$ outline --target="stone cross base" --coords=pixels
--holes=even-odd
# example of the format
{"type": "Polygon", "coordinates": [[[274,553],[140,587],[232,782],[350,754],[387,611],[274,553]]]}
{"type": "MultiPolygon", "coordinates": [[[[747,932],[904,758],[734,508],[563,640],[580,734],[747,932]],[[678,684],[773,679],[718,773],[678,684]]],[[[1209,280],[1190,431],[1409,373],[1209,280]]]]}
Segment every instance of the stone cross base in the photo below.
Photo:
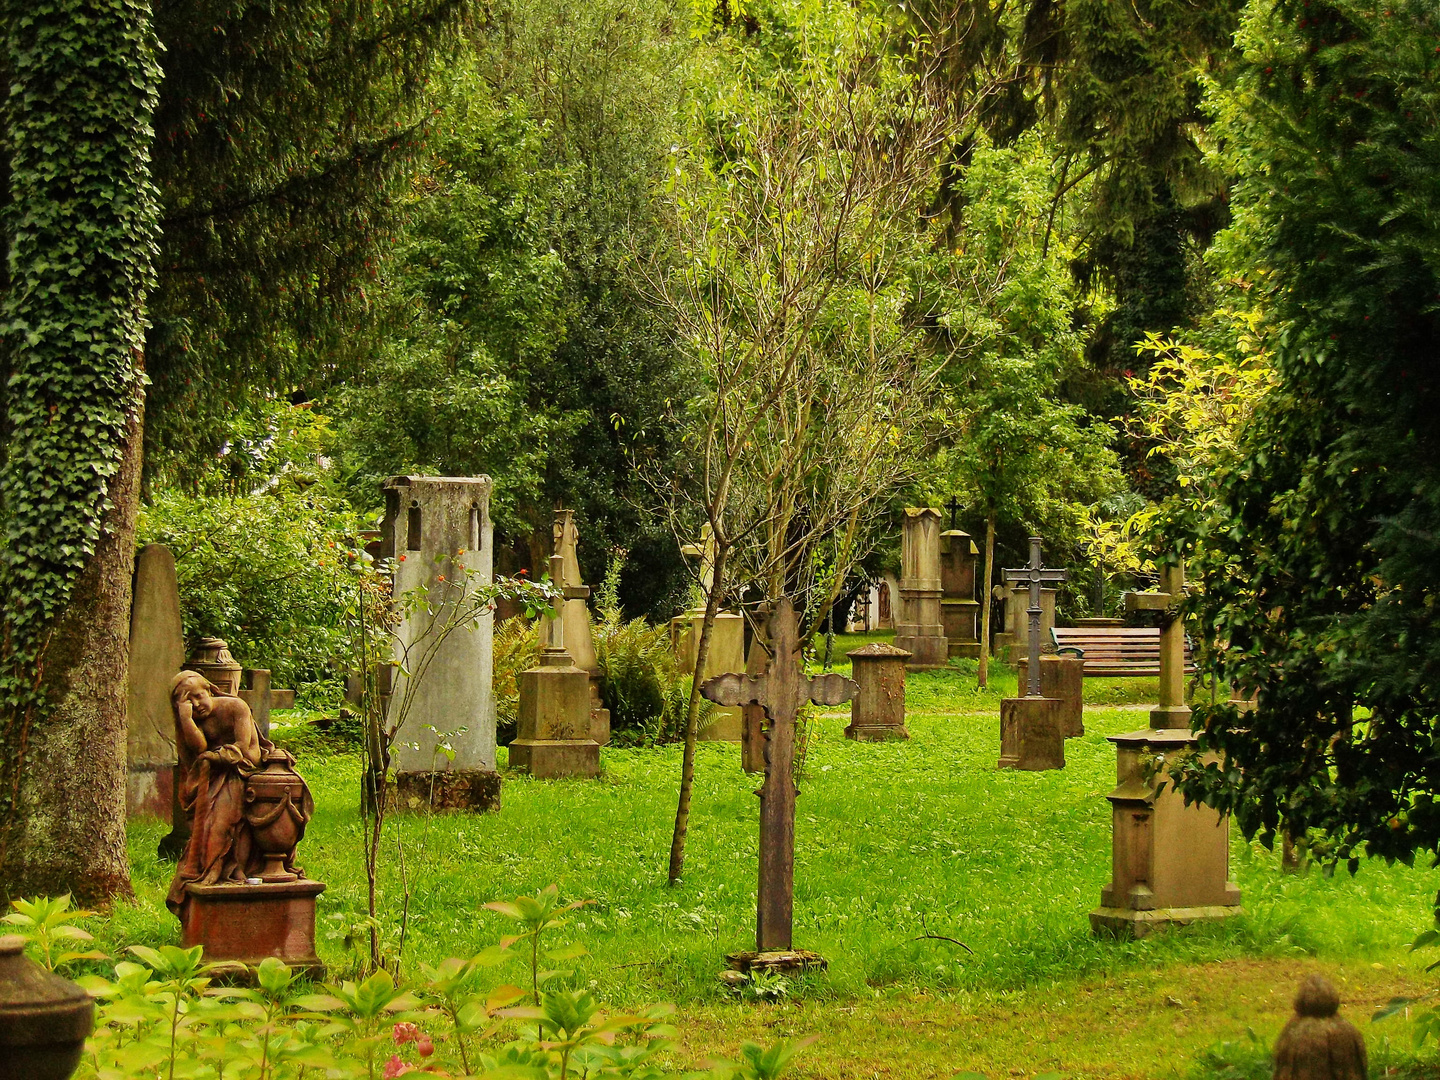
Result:
{"type": "Polygon", "coordinates": [[[1229,842],[1228,818],[1201,804],[1187,805],[1167,773],[1177,761],[1195,753],[1195,738],[1189,731],[1149,729],[1108,737],[1117,747],[1117,786],[1108,796],[1112,809],[1112,879],[1102,890],[1099,908],[1090,916],[1093,930],[1139,937],[1156,929],[1241,913],[1239,891],[1228,874],[1229,842]]]}
{"type": "Polygon", "coordinates": [[[1243,909],[1237,904],[1233,906],[1182,907],[1154,909],[1138,911],[1121,908],[1100,907],[1088,914],[1092,930],[1095,935],[1138,939],[1155,932],[1192,923],[1226,918],[1243,913],[1243,909]]]}
{"type": "Polygon", "coordinates": [[[501,778],[498,772],[491,770],[466,770],[446,771],[437,770],[429,772],[399,772],[390,786],[389,803],[394,810],[405,812],[480,811],[499,811],[501,804],[501,778]]]}
{"type": "Polygon", "coordinates": [[[275,957],[313,979],[323,978],[326,969],[315,952],[316,897],[326,888],[324,883],[303,878],[292,882],[250,884],[188,885],[180,914],[183,947],[203,946],[206,962],[233,962],[252,969],[267,957],[275,957]]]}
{"type": "Polygon", "coordinates": [[[597,777],[600,771],[599,744],[593,737],[589,673],[575,666],[542,666],[519,674],[518,735],[509,748],[509,767],[539,778],[597,777]]]}
{"type": "Polygon", "coordinates": [[[749,974],[756,971],[789,973],[807,970],[827,970],[828,962],[820,954],[807,950],[778,950],[759,952],[745,951],[726,954],[727,967],[731,970],[749,974]]]}
{"type": "MultiPolygon", "coordinates": [[[[1061,700],[1060,723],[1063,735],[1066,739],[1084,735],[1083,704],[1084,659],[1072,656],[1045,655],[1040,658],[1040,687],[1042,696],[1061,700]]],[[[1019,686],[1023,690],[1028,684],[1028,657],[1021,657],[1018,662],[1019,686]]]]}
{"type": "Polygon", "coordinates": [[[1065,768],[1064,735],[1061,725],[1063,701],[1048,697],[1021,697],[1001,700],[1001,754],[996,768],[1009,768],[1027,771],[1040,771],[1065,768]]]}

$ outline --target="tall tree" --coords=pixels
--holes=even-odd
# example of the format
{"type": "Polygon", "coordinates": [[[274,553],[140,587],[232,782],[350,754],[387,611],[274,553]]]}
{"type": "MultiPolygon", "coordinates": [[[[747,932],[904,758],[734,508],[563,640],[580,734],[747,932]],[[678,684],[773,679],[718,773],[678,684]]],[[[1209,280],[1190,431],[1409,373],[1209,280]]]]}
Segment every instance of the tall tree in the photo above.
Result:
{"type": "Polygon", "coordinates": [[[164,73],[155,120],[154,173],[162,201],[162,240],[147,343],[147,475],[194,488],[202,483],[216,454],[225,448],[230,419],[255,396],[303,385],[312,393],[350,374],[356,322],[364,316],[379,253],[395,222],[397,194],[413,173],[430,114],[424,95],[437,65],[458,42],[469,0],[417,0],[399,5],[383,0],[160,0],[154,11],[164,73]]]}
{"type": "Polygon", "coordinates": [[[1315,834],[1314,852],[1356,866],[1363,854],[1409,860],[1417,850],[1440,852],[1440,604],[1440,277],[1440,48],[1440,15],[1424,0],[1282,0],[1251,4],[1240,39],[1246,59],[1236,85],[1216,97],[1227,161],[1237,172],[1236,220],[1219,253],[1260,299],[1277,381],[1242,434],[1237,452],[1216,469],[1215,503],[1205,513],[1175,515],[1174,530],[1192,546],[1204,589],[1194,606],[1201,625],[1218,644],[1219,674],[1259,702],[1247,715],[1228,705],[1196,709],[1205,745],[1221,752],[1219,763],[1189,771],[1188,790],[1232,814],[1247,835],[1315,834]]]}
{"type": "Polygon", "coordinates": [[[0,456],[0,690],[0,890],[9,895],[70,892],[92,901],[131,893],[125,842],[126,662],[141,444],[145,301],[152,281],[158,207],[150,173],[151,123],[160,75],[147,0],[6,0],[0,7],[0,75],[7,90],[3,103],[5,186],[0,192],[0,219],[6,254],[0,334],[0,456]]]}

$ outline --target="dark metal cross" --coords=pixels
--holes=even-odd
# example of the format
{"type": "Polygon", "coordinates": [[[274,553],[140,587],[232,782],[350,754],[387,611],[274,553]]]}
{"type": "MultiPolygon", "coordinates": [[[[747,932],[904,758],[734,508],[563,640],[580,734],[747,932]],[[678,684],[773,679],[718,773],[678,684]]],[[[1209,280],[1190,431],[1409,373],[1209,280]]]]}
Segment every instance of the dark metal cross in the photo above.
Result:
{"type": "Polygon", "coordinates": [[[949,516],[949,528],[952,532],[957,529],[957,523],[959,508],[959,504],[957,498],[952,495],[947,502],[947,509],[949,516]]]}
{"type": "Polygon", "coordinates": [[[1029,625],[1028,673],[1026,696],[1035,697],[1041,696],[1040,666],[1040,644],[1041,594],[1042,584],[1060,583],[1068,580],[1068,572],[1062,569],[1048,569],[1043,567],[1041,550],[1042,538],[1038,536],[1030,536],[1030,564],[1024,568],[1004,569],[1004,579],[1011,585],[1028,584],[1030,605],[1027,610],[1029,625]]]}
{"type": "Polygon", "coordinates": [[[781,598],[769,619],[768,628],[771,658],[766,674],[723,673],[704,682],[700,694],[721,706],[760,704],[769,722],[765,731],[765,778],[758,794],[761,800],[757,921],[757,952],[787,951],[792,948],[795,804],[798,791],[792,778],[797,712],[807,701],[831,707],[850,700],[859,689],[854,682],[834,672],[809,678],[800,669],[800,649],[793,606],[789,598],[781,598]]]}

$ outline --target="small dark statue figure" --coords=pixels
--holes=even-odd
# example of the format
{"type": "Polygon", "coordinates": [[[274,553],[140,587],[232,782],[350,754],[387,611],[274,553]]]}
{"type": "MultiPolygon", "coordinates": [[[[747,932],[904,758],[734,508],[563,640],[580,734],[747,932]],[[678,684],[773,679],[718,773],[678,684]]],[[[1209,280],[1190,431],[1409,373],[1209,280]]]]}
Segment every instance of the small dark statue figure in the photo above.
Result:
{"type": "Polygon", "coordinates": [[[1295,1014],[1286,1024],[1274,1046],[1274,1080],[1368,1080],[1368,1068],[1366,1048],[1362,1035],[1352,1024],[1338,1016],[1339,996],[1336,987],[1320,975],[1312,974],[1303,981],[1294,1002],[1295,1014]]]}
{"type": "Polygon", "coordinates": [[[314,801],[303,779],[293,770],[294,758],[260,734],[246,702],[228,695],[195,671],[181,671],[171,682],[171,699],[176,725],[181,807],[191,823],[191,835],[178,864],[166,903],[178,915],[187,898],[186,886],[295,881],[305,875],[294,864],[295,850],[314,811],[314,801]]]}

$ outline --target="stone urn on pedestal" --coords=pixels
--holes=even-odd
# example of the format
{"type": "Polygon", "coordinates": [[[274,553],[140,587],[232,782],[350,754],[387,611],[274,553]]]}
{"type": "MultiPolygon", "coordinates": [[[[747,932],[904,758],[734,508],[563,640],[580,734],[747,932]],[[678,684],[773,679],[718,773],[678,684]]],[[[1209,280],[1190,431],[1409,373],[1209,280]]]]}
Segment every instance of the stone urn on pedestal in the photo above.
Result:
{"type": "Polygon", "coordinates": [[[81,987],[41,967],[24,955],[25,938],[17,935],[0,936],[0,1080],[67,1080],[80,1062],[85,1040],[93,1029],[94,1003],[81,987]]]}
{"type": "Polygon", "coordinates": [[[256,848],[264,860],[264,867],[257,876],[264,882],[287,882],[296,880],[301,876],[290,865],[309,819],[305,806],[306,784],[291,766],[292,757],[284,751],[270,750],[264,756],[262,769],[248,777],[245,790],[245,819],[250,827],[256,848]]]}

